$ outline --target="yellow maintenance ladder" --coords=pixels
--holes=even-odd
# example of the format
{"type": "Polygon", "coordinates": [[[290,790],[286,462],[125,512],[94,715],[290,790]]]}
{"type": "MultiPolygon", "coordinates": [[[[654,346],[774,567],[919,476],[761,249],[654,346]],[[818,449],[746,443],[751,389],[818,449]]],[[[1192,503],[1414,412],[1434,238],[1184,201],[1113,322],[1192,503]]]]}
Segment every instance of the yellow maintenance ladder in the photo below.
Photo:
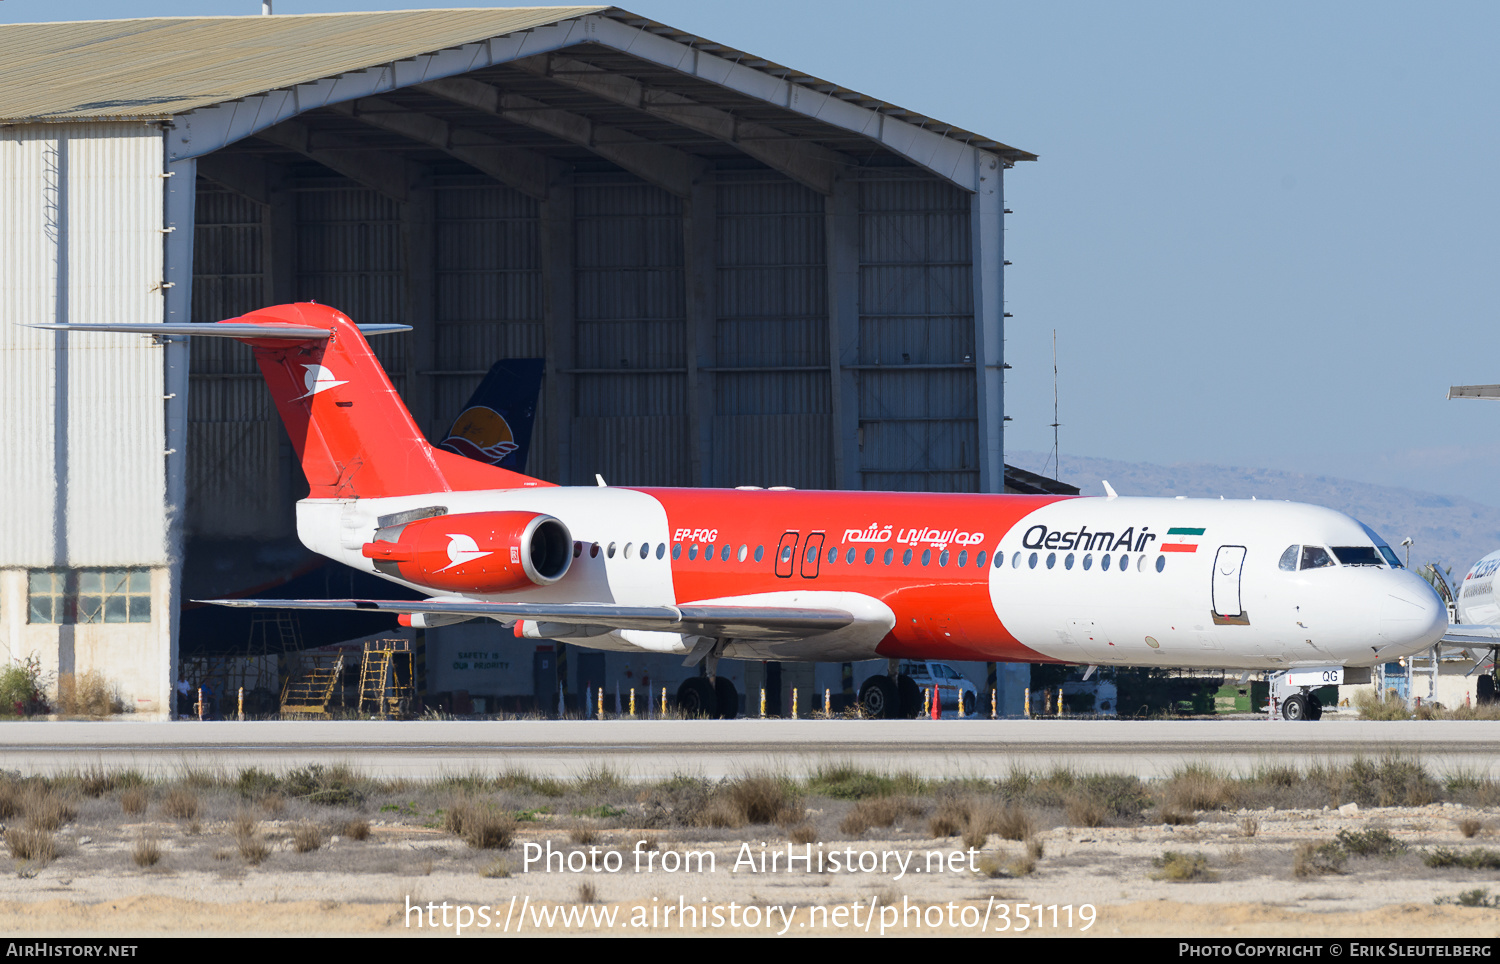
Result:
{"type": "Polygon", "coordinates": [[[328,667],[315,665],[304,673],[288,676],[281,696],[281,714],[286,715],[327,715],[329,704],[342,675],[344,656],[338,655],[328,667]]]}
{"type": "Polygon", "coordinates": [[[361,669],[359,711],[362,715],[368,712],[380,718],[407,716],[414,701],[413,672],[413,656],[410,641],[401,637],[365,641],[361,669]]]}

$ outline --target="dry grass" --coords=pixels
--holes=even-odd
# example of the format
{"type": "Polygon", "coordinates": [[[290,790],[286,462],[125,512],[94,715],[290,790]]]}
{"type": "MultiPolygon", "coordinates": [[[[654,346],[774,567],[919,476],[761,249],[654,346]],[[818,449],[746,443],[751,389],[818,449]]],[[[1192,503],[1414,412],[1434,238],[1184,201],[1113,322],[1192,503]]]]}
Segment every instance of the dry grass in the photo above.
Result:
{"type": "Polygon", "coordinates": [[[446,812],[444,829],[455,836],[460,837],[474,849],[509,849],[514,839],[516,820],[512,814],[500,810],[487,802],[481,802],[469,797],[459,797],[446,812]]]}
{"type": "Polygon", "coordinates": [[[1236,802],[1236,784],[1232,779],[1207,767],[1199,765],[1190,765],[1177,770],[1166,782],[1161,791],[1163,807],[1179,811],[1199,811],[1232,809],[1236,802]]]}
{"type": "Polygon", "coordinates": [[[1159,815],[1159,823],[1175,826],[1193,825],[1199,822],[1196,814],[1189,811],[1184,811],[1164,804],[1159,815]]]}
{"type": "Polygon", "coordinates": [[[569,838],[572,843],[579,845],[591,845],[597,843],[600,836],[597,829],[587,824],[577,823],[569,830],[569,838]]]}
{"type": "Polygon", "coordinates": [[[124,712],[124,702],[120,695],[118,686],[96,670],[90,670],[84,674],[62,673],[57,677],[58,697],[56,709],[60,714],[101,717],[124,712]]]}
{"type": "Polygon", "coordinates": [[[584,881],[579,884],[577,895],[579,903],[587,904],[591,904],[599,902],[599,896],[597,888],[593,881],[584,881]]]}
{"type": "Polygon", "coordinates": [[[371,829],[368,820],[360,817],[346,821],[340,828],[340,835],[355,841],[365,841],[371,836],[371,829]]]}
{"type": "Polygon", "coordinates": [[[1065,818],[1069,826],[1091,828],[1099,827],[1104,824],[1107,814],[1104,804],[1092,793],[1085,791],[1069,794],[1064,809],[1065,818]]]}
{"type": "Polygon", "coordinates": [[[480,872],[480,876],[489,879],[500,879],[509,878],[512,873],[512,868],[509,862],[503,858],[497,858],[480,872]]]}
{"type": "Polygon", "coordinates": [[[1188,854],[1180,852],[1168,851],[1160,857],[1153,859],[1153,865],[1159,869],[1151,876],[1156,879],[1174,882],[1204,882],[1216,879],[1216,875],[1209,868],[1207,857],[1201,853],[1188,854]]]}
{"type": "Polygon", "coordinates": [[[161,860],[161,849],[158,839],[153,835],[143,833],[134,846],[131,853],[134,863],[139,867],[146,868],[156,866],[161,860]]]}
{"type": "Polygon", "coordinates": [[[1253,816],[1246,816],[1240,822],[1239,827],[1241,836],[1248,838],[1255,837],[1259,831],[1259,819],[1253,816]]]}
{"type": "Polygon", "coordinates": [[[130,787],[122,792],[120,796],[120,803],[122,812],[128,815],[137,816],[144,814],[148,808],[149,796],[146,790],[142,787],[130,787]]]}
{"type": "Polygon", "coordinates": [[[840,822],[840,831],[857,837],[870,829],[891,827],[907,816],[921,816],[922,808],[908,797],[877,797],[859,801],[840,822]]]}
{"type": "Polygon", "coordinates": [[[1343,874],[1348,854],[1336,843],[1331,841],[1320,844],[1309,842],[1298,845],[1294,856],[1293,873],[1295,877],[1302,878],[1332,874],[1343,874]]]}
{"type": "Polygon", "coordinates": [[[319,827],[310,823],[302,823],[295,828],[293,834],[293,841],[294,849],[299,853],[306,853],[318,850],[323,844],[323,833],[319,827]]]}
{"type": "Polygon", "coordinates": [[[1388,692],[1383,699],[1370,691],[1361,691],[1354,697],[1354,703],[1362,720],[1379,720],[1386,721],[1411,719],[1412,714],[1406,703],[1392,692],[1388,692]]]}
{"type": "Polygon", "coordinates": [[[788,838],[790,842],[799,845],[804,845],[818,842],[820,838],[816,828],[811,822],[804,822],[791,827],[788,831],[788,838]]]}
{"type": "Polygon", "coordinates": [[[5,842],[13,858],[24,861],[40,864],[48,864],[57,858],[57,843],[51,833],[45,830],[33,828],[7,830],[5,834],[5,842]]]}
{"type": "Polygon", "coordinates": [[[258,832],[258,823],[252,815],[242,810],[236,817],[233,826],[233,831],[239,852],[244,859],[253,866],[258,866],[271,854],[271,847],[258,832]]]}
{"type": "Polygon", "coordinates": [[[0,776],[0,819],[9,819],[20,813],[22,809],[21,802],[22,788],[18,781],[8,776],[0,776]]]}
{"type": "Polygon", "coordinates": [[[20,805],[24,811],[26,825],[29,829],[52,832],[76,818],[76,810],[71,799],[58,790],[38,781],[29,785],[21,796],[20,805]]]}
{"type": "Polygon", "coordinates": [[[201,801],[198,794],[188,789],[179,787],[169,790],[162,803],[162,811],[171,818],[183,820],[197,820],[201,810],[201,801]]]}
{"type": "Polygon", "coordinates": [[[1485,829],[1484,823],[1477,818],[1471,816],[1467,816],[1456,821],[1457,827],[1465,838],[1473,838],[1485,829]]]}
{"type": "Polygon", "coordinates": [[[1002,808],[997,816],[993,831],[1004,839],[1017,841],[1026,840],[1035,836],[1039,829],[1035,817],[1027,810],[1017,805],[1012,804],[1002,808]]]}

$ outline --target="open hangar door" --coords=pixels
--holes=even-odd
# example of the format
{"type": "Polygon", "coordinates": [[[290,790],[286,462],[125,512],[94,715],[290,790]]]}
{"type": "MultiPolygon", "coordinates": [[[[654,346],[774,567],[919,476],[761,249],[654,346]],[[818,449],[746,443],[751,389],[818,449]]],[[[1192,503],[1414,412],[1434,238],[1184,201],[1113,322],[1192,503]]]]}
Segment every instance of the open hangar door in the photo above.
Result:
{"type": "MultiPolygon", "coordinates": [[[[694,54],[695,72],[596,40],[512,58],[429,82],[370,84],[371,95],[323,100],[193,158],[193,204],[191,318],[214,321],[270,304],[307,299],[336,306],[361,322],[413,324],[415,331],[375,341],[376,351],[428,437],[438,440],[494,360],[542,356],[546,370],[528,472],[561,483],[715,485],[1001,491],[1001,171],[1029,154],[616,10],[593,20],[694,54]],[[812,94],[863,113],[878,137],[815,116],[812,94]],[[743,81],[712,81],[714,59],[735,66],[798,96],[767,97],[743,81]],[[944,141],[943,173],[893,135],[907,129],[916,142],[944,141]]],[[[319,579],[333,596],[373,592],[340,567],[328,570],[296,542],[292,504],[307,488],[246,347],[202,338],[192,343],[187,413],[184,599],[249,592],[315,595],[319,579]]],[[[182,651],[234,648],[249,630],[232,613],[183,611],[182,651]]],[[[471,624],[430,632],[427,641],[492,639],[498,627],[471,624]]],[[[375,631],[337,623],[305,633],[308,643],[375,631]]]]}

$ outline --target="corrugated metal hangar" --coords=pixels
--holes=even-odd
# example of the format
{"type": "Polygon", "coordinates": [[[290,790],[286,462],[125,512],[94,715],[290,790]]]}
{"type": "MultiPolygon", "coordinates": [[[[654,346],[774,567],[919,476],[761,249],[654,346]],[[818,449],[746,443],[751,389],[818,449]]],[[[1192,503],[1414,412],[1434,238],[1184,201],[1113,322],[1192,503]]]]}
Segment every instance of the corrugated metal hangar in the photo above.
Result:
{"type": "Polygon", "coordinates": [[[496,358],[543,357],[547,365],[529,471],[556,482],[626,484],[1002,491],[1003,171],[1032,154],[610,6],[24,24],[0,27],[0,300],[8,323],[0,327],[0,486],[0,639],[11,659],[37,652],[50,673],[103,669],[141,713],[168,713],[179,652],[225,648],[226,629],[179,630],[183,599],[284,581],[310,564],[293,531],[293,503],[307,489],[247,348],[233,342],[36,331],[23,322],[210,322],[270,304],[309,299],[337,306],[361,323],[404,322],[416,330],[375,343],[394,382],[429,435],[442,431],[496,358]]]}

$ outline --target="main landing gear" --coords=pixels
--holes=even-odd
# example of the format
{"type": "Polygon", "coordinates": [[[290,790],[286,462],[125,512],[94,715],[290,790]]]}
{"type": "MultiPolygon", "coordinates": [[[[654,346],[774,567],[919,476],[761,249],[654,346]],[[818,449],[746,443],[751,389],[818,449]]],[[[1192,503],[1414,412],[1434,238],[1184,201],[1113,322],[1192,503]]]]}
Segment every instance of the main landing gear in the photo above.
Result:
{"type": "Polygon", "coordinates": [[[887,674],[870,676],[860,688],[859,701],[867,717],[877,719],[907,719],[916,717],[922,708],[922,693],[920,688],[910,676],[899,673],[899,661],[890,659],[887,674]]]}
{"type": "Polygon", "coordinates": [[[680,685],[677,696],[678,705],[684,714],[690,717],[702,717],[724,719],[733,719],[738,715],[739,695],[732,682],[727,678],[717,675],[718,656],[712,653],[704,658],[707,677],[689,677],[680,685]]]}

